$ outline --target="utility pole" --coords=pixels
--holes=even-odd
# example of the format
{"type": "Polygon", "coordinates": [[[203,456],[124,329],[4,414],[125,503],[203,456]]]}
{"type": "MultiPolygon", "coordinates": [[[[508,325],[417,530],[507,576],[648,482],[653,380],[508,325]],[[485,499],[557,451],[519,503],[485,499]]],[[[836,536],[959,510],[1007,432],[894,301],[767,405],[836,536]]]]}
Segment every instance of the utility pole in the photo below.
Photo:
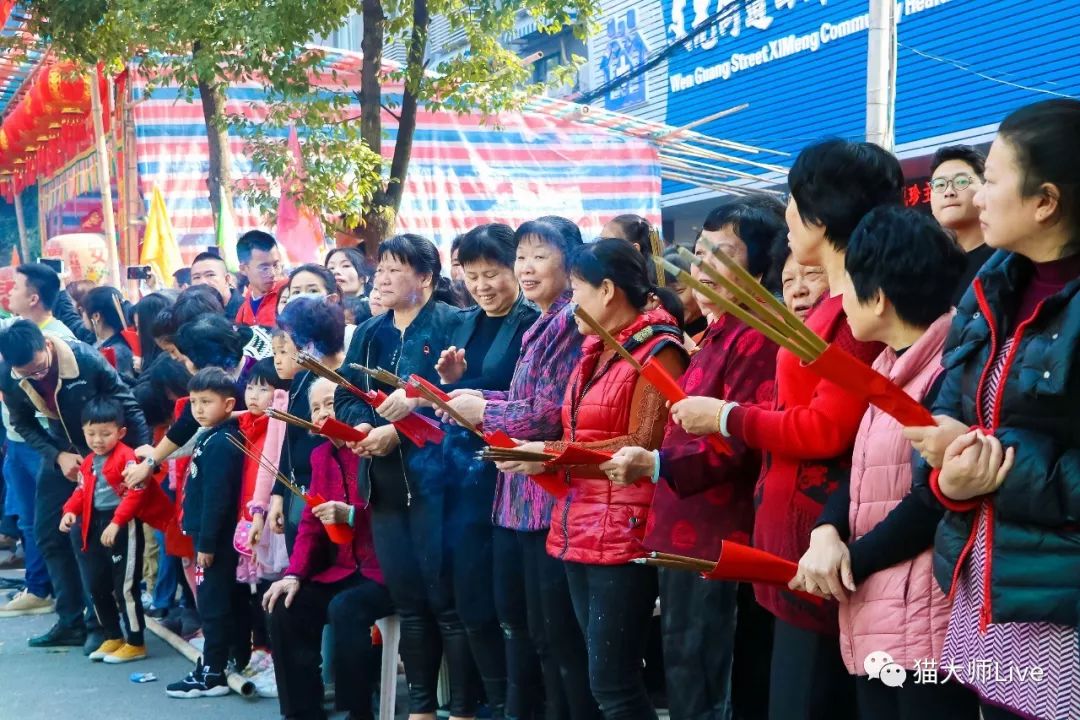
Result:
{"type": "Polygon", "coordinates": [[[103,123],[103,107],[99,86],[99,77],[96,69],[92,65],[90,69],[91,110],[96,146],[96,157],[102,202],[103,226],[112,286],[119,289],[121,285],[118,254],[118,243],[112,201],[112,193],[109,166],[110,161],[103,123]]]}
{"type": "Polygon", "coordinates": [[[895,97],[897,54],[897,10],[894,0],[870,0],[868,43],[866,110],[866,140],[892,152],[895,144],[895,97]]]}

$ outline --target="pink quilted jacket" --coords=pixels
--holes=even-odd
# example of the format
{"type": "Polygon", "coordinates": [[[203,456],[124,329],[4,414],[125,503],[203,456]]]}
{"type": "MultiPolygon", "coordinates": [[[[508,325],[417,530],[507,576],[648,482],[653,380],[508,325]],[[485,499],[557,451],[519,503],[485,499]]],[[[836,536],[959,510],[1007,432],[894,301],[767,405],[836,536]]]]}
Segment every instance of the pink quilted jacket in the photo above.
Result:
{"type": "MultiPolygon", "coordinates": [[[[864,660],[871,652],[884,651],[896,662],[911,671],[916,660],[927,658],[940,659],[950,612],[950,604],[934,580],[932,569],[932,549],[928,548],[915,558],[878,572],[863,580],[848,602],[840,605],[841,650],[848,672],[865,676],[864,660]]],[[[887,516],[911,490],[911,444],[903,438],[900,423],[872,405],[863,418],[855,443],[852,460],[849,517],[852,541],[866,534],[887,516]]],[[[951,321],[951,313],[939,318],[916,343],[900,356],[888,348],[874,361],[874,369],[887,376],[914,398],[922,401],[940,372],[942,351],[951,321]]]]}

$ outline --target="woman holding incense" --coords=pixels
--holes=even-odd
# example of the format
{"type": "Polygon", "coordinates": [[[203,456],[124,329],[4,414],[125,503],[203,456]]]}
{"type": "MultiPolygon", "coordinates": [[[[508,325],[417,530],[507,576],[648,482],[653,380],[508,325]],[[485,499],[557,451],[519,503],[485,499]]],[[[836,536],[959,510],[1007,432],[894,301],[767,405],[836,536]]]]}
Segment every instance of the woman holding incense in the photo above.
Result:
{"type": "MultiPolygon", "coordinates": [[[[664,663],[669,691],[669,709],[673,720],[725,720],[734,714],[748,718],[763,717],[768,683],[768,655],[759,649],[771,631],[771,619],[754,602],[751,591],[739,599],[737,583],[712,581],[682,570],[660,569],[659,576],[664,663]],[[753,639],[744,647],[736,646],[736,617],[753,639]]],[[[648,477],[657,481],[644,543],[649,550],[713,560],[719,558],[723,539],[749,543],[753,517],[753,492],[761,467],[761,452],[733,439],[731,455],[722,455],[707,442],[669,420],[660,450],[631,446],[623,448],[603,467],[617,484],[648,477]]],[[[706,296],[695,291],[695,300],[712,320],[679,384],[689,395],[729,398],[735,402],[764,403],[772,399],[777,347],[757,331],[726,314],[706,296]]],[[[726,200],[707,216],[694,254],[723,274],[729,272],[709,250],[714,245],[757,278],[768,272],[769,251],[776,238],[786,235],[783,204],[765,196],[726,200]]],[[[690,275],[713,288],[714,283],[695,264],[690,275]]]]}
{"type": "MultiPolygon", "coordinates": [[[[808,370],[794,352],[782,348],[777,355],[775,398],[771,403],[738,403],[723,399],[692,397],[672,406],[672,419],[693,435],[720,432],[763,452],[763,469],[755,491],[754,546],[796,563],[807,549],[810,535],[829,497],[849,479],[851,449],[867,403],[808,370]]],[[[856,341],[844,315],[840,290],[845,277],[844,258],[848,239],[862,217],[876,206],[900,204],[903,176],[897,159],[873,144],[831,140],[809,146],[799,154],[788,176],[791,193],[786,212],[789,244],[799,264],[825,266],[832,295],[822,300],[807,318],[807,326],[822,338],[868,364],[882,351],[882,344],[856,341]]],[[[770,689],[770,717],[776,720],[835,720],[854,717],[854,689],[839,652],[837,604],[815,603],[774,586],[755,585],[756,598],[775,618],[770,689]]]]}
{"type": "MultiPolygon", "coordinates": [[[[596,465],[574,466],[564,470],[551,470],[541,464],[501,463],[499,469],[536,475],[557,472],[570,490],[555,502],[547,544],[548,554],[564,561],[575,613],[586,640],[590,687],[605,719],[656,718],[640,673],[646,626],[654,608],[657,592],[655,570],[628,562],[643,555],[642,541],[655,485],[648,479],[617,483],[596,465]]],[[[551,443],[527,443],[522,449],[560,453],[571,443],[597,450],[616,451],[625,446],[659,447],[667,417],[663,396],[638,374],[634,366],[607,344],[586,321],[579,321],[579,331],[586,335],[581,358],[568,385],[562,411],[563,440],[551,443]]],[[[570,265],[574,300],[640,364],[653,357],[673,377],[681,375],[687,363],[680,330],[665,309],[643,310],[653,289],[645,270],[645,257],[626,241],[608,238],[579,249],[570,265]]]]}
{"type": "Polygon", "coordinates": [[[989,260],[960,303],[944,352],[944,379],[933,409],[938,427],[906,430],[922,457],[915,466],[915,483],[928,485],[948,511],[935,535],[935,578],[954,602],[941,660],[973,671],[961,671],[960,679],[979,695],[985,720],[1080,717],[1077,671],[1080,661],[1080,445],[1080,375],[1077,371],[1080,309],[1080,101],[1050,100],[1020,108],[1003,121],[988,155],[984,183],[975,197],[986,243],[1000,251],[989,260]],[[934,450],[951,435],[953,439],[941,456],[934,450]],[[998,681],[1011,673],[1014,682],[998,681]]]}
{"type": "MultiPolygon", "coordinates": [[[[977,698],[958,682],[910,683],[897,687],[881,682],[874,657],[887,652],[892,662],[914,674],[927,659],[940,660],[951,603],[932,578],[934,533],[944,513],[926,486],[912,490],[911,448],[898,420],[873,406],[864,414],[854,445],[850,486],[841,486],[830,498],[790,587],[840,601],[840,649],[849,674],[856,676],[856,696],[860,718],[867,720],[978,720],[977,698]]],[[[963,251],[932,217],[911,209],[882,206],[863,218],[847,245],[843,305],[854,338],[887,345],[872,366],[919,402],[932,403],[940,383],[942,352],[952,319],[951,296],[965,266],[963,251]]]]}
{"type": "MultiPolygon", "coordinates": [[[[452,548],[454,595],[458,614],[465,626],[493,717],[502,718],[509,699],[514,701],[506,716],[520,718],[525,712],[517,686],[512,697],[508,693],[504,636],[496,613],[493,574],[494,566],[491,509],[494,501],[497,471],[493,465],[476,461],[472,456],[486,444],[465,428],[451,426],[443,443],[444,464],[449,476],[459,479],[447,488],[446,520],[448,536],[455,538],[452,548]]],[[[467,388],[505,392],[509,387],[521,351],[522,337],[540,315],[536,307],[525,299],[514,273],[515,251],[514,229],[502,224],[487,224],[475,228],[461,236],[457,249],[465,288],[477,305],[469,310],[436,367],[446,389],[467,388]]]]}
{"type": "MultiPolygon", "coordinates": [[[[332,664],[335,677],[335,708],[358,720],[372,720],[373,689],[378,683],[380,662],[378,649],[372,647],[370,627],[378,620],[395,612],[377,561],[371,537],[370,512],[359,478],[360,459],[338,440],[323,440],[311,454],[312,472],[310,490],[328,501],[304,510],[297,541],[284,577],[269,587],[262,600],[270,616],[271,636],[276,650],[273,657],[281,714],[287,718],[323,718],[324,689],[319,665],[332,664]],[[347,524],[352,530],[351,544],[334,545],[325,528],[331,523],[347,524]],[[321,658],[323,627],[328,623],[332,629],[331,658],[321,658]]],[[[334,384],[320,377],[309,385],[311,419],[318,424],[334,416],[334,384]]]]}
{"type": "Polygon", "coordinates": [[[436,246],[425,238],[405,233],[380,243],[376,283],[388,312],[359,326],[339,374],[363,391],[380,390],[390,395],[377,409],[342,387],[336,392],[335,403],[338,418],[368,435],[364,441],[349,446],[365,460],[362,474],[369,488],[375,549],[401,621],[400,651],[408,680],[411,720],[435,720],[438,675],[444,651],[448,662],[451,689],[450,711],[453,718],[472,718],[476,713],[479,690],[467,634],[455,608],[449,548],[455,540],[448,536],[445,518],[450,483],[443,466],[443,449],[435,443],[418,447],[400,435],[386,418],[410,408],[409,401],[392,386],[383,385],[353,366],[354,362],[370,369],[382,368],[406,378],[414,373],[433,383],[440,382],[434,367],[442,351],[448,348],[462,320],[462,312],[438,300],[436,295],[447,288],[436,246]]]}
{"type": "MultiPolygon", "coordinates": [[[[497,614],[504,629],[509,689],[508,715],[517,717],[586,720],[600,716],[589,687],[585,643],[574,614],[563,563],[546,554],[546,541],[555,498],[522,472],[499,472],[493,510],[494,583],[497,614]]],[[[583,242],[578,227],[564,217],[546,216],[522,224],[515,232],[516,257],[513,269],[525,297],[539,308],[542,314],[522,337],[521,353],[507,391],[454,390],[451,405],[468,420],[490,432],[501,431],[514,438],[526,440],[553,440],[562,437],[561,408],[569,379],[576,366],[583,340],[571,310],[570,259],[583,242]]]]}

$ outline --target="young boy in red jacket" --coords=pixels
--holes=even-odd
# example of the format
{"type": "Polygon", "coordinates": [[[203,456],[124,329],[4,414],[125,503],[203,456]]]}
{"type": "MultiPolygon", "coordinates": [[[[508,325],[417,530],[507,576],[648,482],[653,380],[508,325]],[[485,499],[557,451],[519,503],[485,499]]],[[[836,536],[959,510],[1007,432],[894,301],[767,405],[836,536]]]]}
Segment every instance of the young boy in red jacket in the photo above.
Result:
{"type": "Polygon", "coordinates": [[[81,552],[75,554],[106,639],[90,656],[90,660],[116,664],[145,659],[144,617],[139,588],[142,573],[144,544],[143,522],[163,530],[174,515],[174,506],[153,478],[139,489],[128,489],[123,482],[122,470],[138,461],[132,449],[121,442],[126,433],[123,405],[110,397],[92,398],[82,411],[83,430],[87,444],[93,453],[85,458],[80,469],[80,484],[64,505],[59,529],[66,534],[78,522],[81,552]]]}

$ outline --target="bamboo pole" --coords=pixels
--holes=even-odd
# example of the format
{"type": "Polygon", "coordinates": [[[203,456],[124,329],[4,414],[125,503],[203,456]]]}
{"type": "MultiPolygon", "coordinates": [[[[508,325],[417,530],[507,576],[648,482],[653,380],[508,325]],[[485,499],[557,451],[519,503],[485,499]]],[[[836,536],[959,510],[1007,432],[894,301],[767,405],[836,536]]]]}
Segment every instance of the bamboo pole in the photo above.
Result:
{"type": "MultiPolygon", "coordinates": [[[[21,262],[30,262],[30,255],[28,237],[21,196],[21,193],[15,192],[13,198],[17,223],[21,256],[21,262]]],[[[14,180],[12,180],[12,185],[14,189],[14,180]]]]}
{"type": "MultiPolygon", "coordinates": [[[[166,628],[155,619],[147,616],[145,622],[148,630],[160,638],[192,663],[198,663],[202,657],[200,651],[181,637],[166,628]]],[[[254,684],[250,680],[235,672],[227,672],[226,679],[229,687],[238,694],[246,698],[255,697],[256,691],[254,684]]]]}
{"type": "Polygon", "coordinates": [[[119,267],[118,245],[112,201],[108,148],[104,132],[103,109],[96,69],[91,70],[91,110],[96,146],[96,158],[102,202],[103,224],[105,234],[111,284],[122,291],[119,267]]]}

